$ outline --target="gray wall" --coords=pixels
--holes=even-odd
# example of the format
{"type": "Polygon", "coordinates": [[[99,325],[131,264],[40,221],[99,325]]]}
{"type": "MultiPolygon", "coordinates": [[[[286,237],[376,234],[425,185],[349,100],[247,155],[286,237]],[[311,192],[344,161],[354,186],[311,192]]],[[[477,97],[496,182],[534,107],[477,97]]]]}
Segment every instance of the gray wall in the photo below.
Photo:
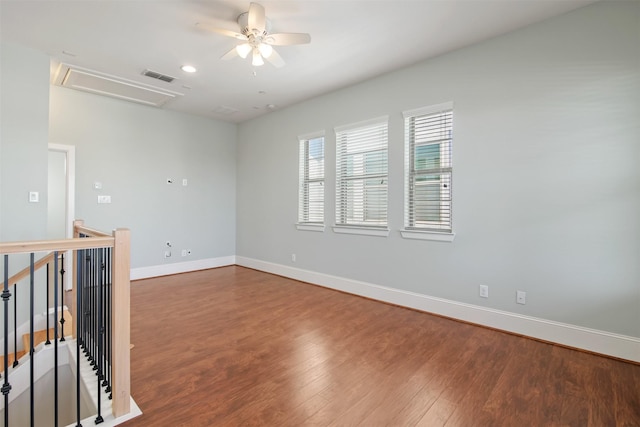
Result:
{"type": "Polygon", "coordinates": [[[133,268],[166,263],[238,255],[440,297],[638,337],[640,333],[640,167],[640,133],[638,122],[640,115],[640,6],[638,2],[603,2],[560,17],[268,115],[238,126],[54,87],[51,91],[51,115],[49,119],[49,59],[43,54],[2,43],[0,134],[0,240],[42,239],[46,234],[47,142],[76,145],[76,215],[97,228],[129,227],[133,234],[133,268]],[[328,226],[333,223],[335,203],[335,142],[332,127],[389,113],[390,117],[390,236],[386,238],[308,232],[296,231],[298,134],[327,130],[326,215],[328,226]],[[454,101],[454,227],[457,235],[453,244],[406,240],[399,236],[403,215],[403,159],[402,110],[454,101]],[[527,306],[515,305],[515,289],[528,291],[527,306]],[[164,240],[173,240],[173,258],[163,259],[164,240]],[[477,285],[490,285],[490,299],[478,299],[477,285]],[[28,191],[40,191],[40,204],[27,203],[28,191]],[[97,205],[97,194],[112,195],[111,205],[97,205]],[[178,257],[182,247],[193,249],[192,258],[178,257]],[[95,180],[104,183],[101,191],[93,190],[95,180]],[[169,176],[177,181],[169,187],[165,182],[169,176]],[[189,180],[187,188],[179,185],[183,177],[189,180]]]}
{"type": "Polygon", "coordinates": [[[132,267],[143,267],[235,255],[235,157],[236,125],[213,120],[140,105],[63,88],[51,86],[50,142],[76,146],[76,216],[92,227],[107,231],[121,226],[132,230],[132,267]],[[97,195],[111,195],[112,204],[97,204],[97,195]],[[164,258],[166,240],[172,241],[172,258],[164,258]],[[181,258],[180,249],[192,249],[192,256],[181,258]],[[94,182],[102,183],[102,190],[94,189],[94,182]],[[182,186],[182,178],[188,179],[188,186],[182,186]],[[167,178],[173,178],[174,184],[167,184],[167,178]]]}
{"type": "MultiPolygon", "coordinates": [[[[49,142],[76,146],[76,218],[84,218],[89,226],[108,231],[118,226],[132,229],[132,268],[235,255],[235,157],[236,125],[177,113],[50,86],[50,61],[48,56],[22,47],[3,43],[1,47],[0,176],[0,241],[47,239],[47,178],[49,142]],[[111,194],[112,204],[97,205],[97,194],[111,194]],[[172,258],[164,259],[165,240],[173,241],[172,258]],[[39,191],[40,203],[28,203],[28,191],[39,191]],[[192,249],[191,257],[180,257],[180,248],[192,249]],[[103,182],[103,190],[92,189],[95,181],[103,182]],[[174,178],[175,184],[166,185],[167,177],[174,178]],[[183,178],[188,178],[188,187],[180,185],[183,178]]],[[[10,259],[10,275],[26,266],[29,258],[19,255],[10,259]]],[[[36,308],[39,313],[45,309],[44,292],[37,292],[36,308]]],[[[29,310],[26,305],[20,308],[19,324],[26,320],[29,310]]],[[[20,304],[27,304],[29,299],[22,298],[20,304]]],[[[38,279],[37,283],[44,285],[44,280],[38,279]]]]}
{"type": "Polygon", "coordinates": [[[46,238],[47,218],[47,162],[49,91],[49,58],[42,53],[5,43],[0,43],[0,237],[1,241],[35,240],[46,238]],[[30,203],[28,197],[30,191],[39,191],[40,203],[30,203]]]}
{"type": "Polygon", "coordinates": [[[640,2],[604,2],[521,30],[241,124],[238,131],[237,164],[237,255],[414,292],[632,336],[640,337],[640,130],[640,2]],[[294,225],[297,219],[298,135],[326,129],[326,225],[335,223],[335,126],[389,114],[389,219],[391,232],[388,238],[335,234],[328,226],[324,233],[297,231],[294,225]],[[397,231],[403,226],[403,110],[454,101],[454,243],[404,240],[397,231]],[[515,290],[527,290],[527,306],[515,305],[515,290]],[[490,299],[478,298],[478,284],[490,285],[490,299]],[[298,256],[295,265],[291,260],[292,252],[298,256]]]}
{"type": "MultiPolygon", "coordinates": [[[[42,240],[47,238],[47,179],[48,151],[49,69],[49,58],[42,53],[5,43],[0,43],[0,241],[42,240]],[[39,192],[39,203],[29,203],[29,191],[39,192]]],[[[29,318],[28,280],[24,280],[18,291],[18,325],[29,318]]],[[[41,271],[36,284],[35,310],[42,312],[46,306],[45,283],[41,271]]],[[[28,265],[29,255],[11,255],[9,263],[9,275],[16,273],[28,265]]],[[[4,273],[4,256],[0,261],[0,274],[4,273]]],[[[9,322],[9,327],[13,328],[13,317],[9,322]]],[[[2,319],[0,319],[0,330],[2,330],[2,319]]]]}

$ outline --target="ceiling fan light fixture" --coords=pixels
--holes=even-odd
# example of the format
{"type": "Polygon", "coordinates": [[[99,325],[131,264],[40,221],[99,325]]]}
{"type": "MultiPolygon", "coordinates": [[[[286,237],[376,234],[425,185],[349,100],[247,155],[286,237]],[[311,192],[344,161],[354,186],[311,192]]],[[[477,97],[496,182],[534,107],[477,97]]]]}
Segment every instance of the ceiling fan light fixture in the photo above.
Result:
{"type": "Polygon", "coordinates": [[[252,48],[250,44],[248,43],[244,43],[237,46],[236,47],[236,51],[238,55],[242,58],[247,58],[248,54],[251,52],[252,48]]]}
{"type": "Polygon", "coordinates": [[[262,66],[267,59],[276,69],[282,67],[286,64],[274,46],[286,46],[310,43],[311,37],[306,33],[271,33],[271,22],[265,15],[265,10],[263,6],[251,1],[249,11],[240,14],[236,20],[240,28],[240,32],[219,28],[212,28],[211,30],[226,36],[235,38],[243,41],[224,54],[220,59],[228,60],[238,56],[244,59],[248,58],[251,52],[251,59],[253,67],[262,66]]]}
{"type": "Polygon", "coordinates": [[[273,49],[271,45],[263,43],[261,43],[258,48],[261,55],[265,58],[269,58],[271,55],[273,51],[273,49]]]}
{"type": "Polygon", "coordinates": [[[260,66],[264,65],[264,61],[260,53],[257,49],[254,49],[252,63],[253,66],[260,66]]]}

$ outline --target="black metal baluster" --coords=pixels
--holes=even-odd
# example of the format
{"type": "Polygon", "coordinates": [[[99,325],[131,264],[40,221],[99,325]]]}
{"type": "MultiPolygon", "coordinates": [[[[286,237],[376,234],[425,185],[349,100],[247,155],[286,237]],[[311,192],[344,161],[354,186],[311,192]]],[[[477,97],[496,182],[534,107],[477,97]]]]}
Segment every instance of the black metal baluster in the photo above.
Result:
{"type": "MultiPolygon", "coordinates": [[[[83,328],[82,323],[84,320],[84,316],[76,314],[77,317],[79,317],[76,321],[76,374],[76,427],[82,427],[81,421],[81,406],[80,361],[81,354],[80,350],[82,331],[83,328]]],[[[78,250],[77,257],[76,293],[76,305],[77,303],[76,313],[84,313],[83,301],[84,271],[84,250],[78,250]]]]}
{"type": "Polygon", "coordinates": [[[98,328],[98,320],[96,316],[97,310],[97,280],[99,272],[96,266],[97,264],[97,249],[92,249],[93,254],[91,266],[92,268],[92,282],[91,286],[92,298],[92,313],[91,317],[92,327],[92,347],[91,351],[92,357],[92,366],[94,371],[97,371],[97,350],[98,328]]]}
{"type": "Polygon", "coordinates": [[[49,311],[50,305],[50,298],[49,294],[50,284],[49,265],[47,262],[46,273],[46,338],[45,345],[51,345],[50,336],[50,315],[49,311]]]}
{"type": "Polygon", "coordinates": [[[91,252],[88,248],[85,252],[86,257],[85,262],[86,262],[84,275],[85,279],[84,283],[85,291],[85,305],[84,303],[85,311],[85,329],[84,352],[87,357],[91,362],[90,349],[90,341],[91,325],[90,321],[91,313],[90,294],[91,270],[91,252]]]}
{"type": "MultiPolygon", "coordinates": [[[[57,322],[54,322],[54,426],[58,427],[58,411],[59,407],[58,390],[58,383],[59,379],[58,374],[58,345],[60,340],[57,339],[58,335],[58,327],[57,322]]],[[[58,286],[58,254],[56,250],[54,253],[54,270],[56,273],[54,279],[54,319],[57,319],[59,303],[58,286]]]]}
{"type": "Polygon", "coordinates": [[[34,357],[35,353],[34,348],[34,317],[35,313],[34,300],[34,287],[35,283],[34,276],[34,254],[33,251],[30,255],[30,364],[30,423],[31,427],[34,427],[35,423],[35,404],[34,381],[34,368],[35,362],[34,357]]]}
{"type": "Polygon", "coordinates": [[[88,307],[86,299],[87,297],[87,291],[86,287],[87,279],[87,268],[86,259],[87,257],[86,250],[82,250],[82,259],[81,263],[83,267],[83,272],[82,276],[83,280],[81,285],[83,289],[82,295],[83,301],[82,321],[83,335],[83,352],[86,356],[87,338],[87,321],[88,317],[87,308],[88,307]]]}
{"type": "MultiPolygon", "coordinates": [[[[9,306],[9,301],[11,294],[9,290],[8,273],[8,269],[9,259],[8,255],[4,255],[4,285],[2,295],[4,314],[4,382],[0,390],[4,397],[4,426],[9,427],[9,395],[11,388],[9,381],[8,362],[9,343],[8,336],[9,306]]],[[[17,353],[17,348],[14,348],[14,353],[17,353]]]]}
{"type": "Polygon", "coordinates": [[[102,385],[106,386],[105,392],[109,394],[109,399],[112,398],[111,392],[112,368],[111,363],[112,341],[112,326],[111,322],[112,298],[112,253],[111,248],[107,248],[107,265],[106,272],[108,275],[108,279],[106,282],[106,287],[105,291],[106,297],[106,326],[107,330],[106,339],[106,366],[105,379],[102,385]]]}
{"type": "Polygon", "coordinates": [[[19,363],[18,361],[17,350],[17,335],[18,337],[17,330],[17,284],[18,283],[14,284],[14,361],[12,366],[15,368],[19,363]]]}
{"type": "Polygon", "coordinates": [[[95,420],[95,424],[102,423],[104,420],[101,414],[101,402],[102,398],[101,394],[102,390],[101,384],[102,376],[102,354],[103,330],[102,317],[103,313],[102,300],[102,288],[104,276],[103,250],[99,250],[97,264],[99,266],[96,293],[97,319],[97,331],[98,333],[96,361],[97,375],[97,416],[95,420]]]}
{"type": "MultiPolygon", "coordinates": [[[[64,304],[64,276],[65,272],[64,267],[64,254],[61,254],[61,258],[60,281],[60,292],[61,306],[65,305],[64,304]]],[[[61,336],[60,341],[63,342],[65,341],[64,325],[66,321],[64,317],[64,308],[61,311],[61,317],[60,321],[61,327],[61,336]]],[[[56,264],[57,262],[57,256],[56,258],[56,264]]],[[[56,267],[56,272],[58,271],[56,267]]],[[[56,276],[57,278],[57,273],[56,276]]]]}
{"type": "Polygon", "coordinates": [[[98,350],[100,333],[99,332],[99,315],[98,311],[99,299],[99,284],[101,271],[100,270],[100,253],[99,249],[94,249],[95,258],[93,263],[94,273],[94,282],[93,286],[94,298],[93,302],[94,304],[93,316],[92,316],[94,323],[94,344],[93,348],[94,360],[94,364],[93,368],[97,375],[99,356],[98,350]]]}

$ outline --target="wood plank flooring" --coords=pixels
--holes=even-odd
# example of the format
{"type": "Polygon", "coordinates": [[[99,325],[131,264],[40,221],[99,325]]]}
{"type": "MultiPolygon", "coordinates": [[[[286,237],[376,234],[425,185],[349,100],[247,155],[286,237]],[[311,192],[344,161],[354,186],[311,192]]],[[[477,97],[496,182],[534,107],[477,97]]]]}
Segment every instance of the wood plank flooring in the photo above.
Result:
{"type": "Polygon", "coordinates": [[[124,427],[153,426],[524,426],[640,426],[640,366],[576,351],[353,296],[240,267],[234,266],[132,282],[132,394],[144,415],[125,423],[124,427]]]}

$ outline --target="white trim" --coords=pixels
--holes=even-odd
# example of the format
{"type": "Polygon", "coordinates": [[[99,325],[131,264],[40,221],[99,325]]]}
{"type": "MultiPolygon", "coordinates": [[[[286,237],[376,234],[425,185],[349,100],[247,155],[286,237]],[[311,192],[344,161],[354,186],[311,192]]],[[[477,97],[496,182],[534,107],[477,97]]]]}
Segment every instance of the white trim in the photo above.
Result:
{"type": "Polygon", "coordinates": [[[297,230],[304,231],[320,232],[324,232],[325,228],[325,225],[323,224],[301,223],[297,223],[296,226],[297,230]]]}
{"type": "MultiPolygon", "coordinates": [[[[51,143],[48,143],[48,151],[55,151],[64,153],[66,157],[66,196],[65,229],[66,238],[73,238],[74,229],[73,228],[73,223],[75,219],[75,146],[51,143]]],[[[64,267],[65,271],[70,272],[72,267],[71,262],[73,255],[73,251],[66,251],[64,267]]],[[[65,276],[65,290],[72,290],[72,282],[67,278],[71,276],[65,276]]]]}
{"type": "Polygon", "coordinates": [[[396,289],[325,274],[239,256],[236,256],[236,264],[329,288],[385,302],[510,332],[555,343],[636,362],[640,362],[640,338],[622,335],[544,319],[483,307],[396,289]]]}
{"type": "Polygon", "coordinates": [[[325,130],[321,130],[321,131],[314,132],[298,135],[298,141],[303,141],[311,139],[313,139],[321,137],[325,137],[325,130]]]}
{"type": "Polygon", "coordinates": [[[403,111],[403,116],[405,119],[408,117],[418,116],[446,111],[453,109],[453,102],[449,101],[444,103],[432,105],[409,110],[403,111]]]}
{"type": "Polygon", "coordinates": [[[226,257],[212,258],[183,262],[152,266],[133,268],[130,271],[130,280],[137,280],[160,276],[170,275],[194,271],[233,265],[235,264],[235,256],[228,256],[226,257]]]}
{"type": "Polygon", "coordinates": [[[376,228],[362,227],[352,226],[338,225],[334,225],[333,230],[335,233],[342,234],[367,235],[372,236],[383,237],[387,237],[389,234],[389,228],[376,228]]]}
{"type": "Polygon", "coordinates": [[[435,241],[450,242],[454,241],[455,233],[451,232],[436,232],[432,231],[406,230],[400,230],[402,237],[406,239],[427,240],[435,241]]]}
{"type": "Polygon", "coordinates": [[[337,133],[349,130],[354,130],[379,124],[388,124],[389,119],[389,115],[382,116],[349,124],[342,125],[334,127],[334,132],[337,133]]]}

